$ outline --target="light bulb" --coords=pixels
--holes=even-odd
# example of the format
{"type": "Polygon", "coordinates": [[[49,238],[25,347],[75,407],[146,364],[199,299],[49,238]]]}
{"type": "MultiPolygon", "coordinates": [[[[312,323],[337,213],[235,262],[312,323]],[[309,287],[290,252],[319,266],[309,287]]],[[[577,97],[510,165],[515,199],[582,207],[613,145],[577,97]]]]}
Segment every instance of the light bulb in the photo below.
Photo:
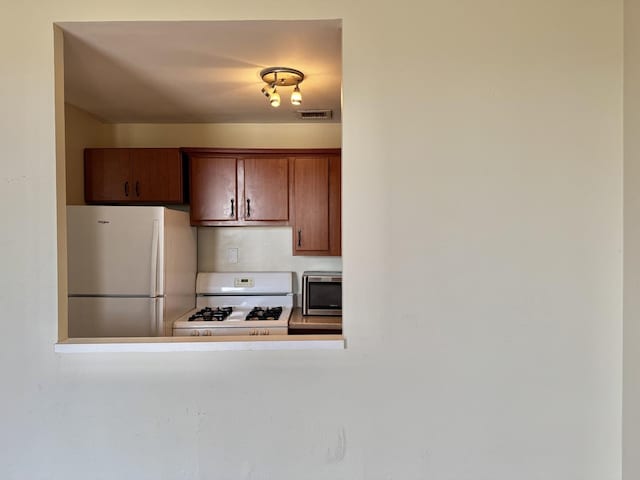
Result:
{"type": "Polygon", "coordinates": [[[297,84],[293,91],[291,95],[291,103],[294,105],[301,105],[302,101],[302,96],[299,88],[297,84]]]}
{"type": "Polygon", "coordinates": [[[279,107],[280,105],[280,96],[278,92],[274,89],[273,93],[271,95],[270,99],[270,103],[272,107],[279,107]]]}

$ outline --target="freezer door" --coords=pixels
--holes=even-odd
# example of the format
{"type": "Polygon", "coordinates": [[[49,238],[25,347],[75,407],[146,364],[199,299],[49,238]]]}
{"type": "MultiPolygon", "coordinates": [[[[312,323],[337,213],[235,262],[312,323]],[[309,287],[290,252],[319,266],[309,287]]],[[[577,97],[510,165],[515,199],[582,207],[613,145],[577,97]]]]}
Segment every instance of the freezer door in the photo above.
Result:
{"type": "Polygon", "coordinates": [[[106,337],[143,337],[163,335],[163,298],[125,298],[103,297],[70,297],[68,302],[69,328],[69,338],[106,337]]]}
{"type": "Polygon", "coordinates": [[[68,206],[67,211],[68,257],[68,295],[157,296],[162,288],[162,282],[164,242],[164,207],[103,206],[68,206]]]}

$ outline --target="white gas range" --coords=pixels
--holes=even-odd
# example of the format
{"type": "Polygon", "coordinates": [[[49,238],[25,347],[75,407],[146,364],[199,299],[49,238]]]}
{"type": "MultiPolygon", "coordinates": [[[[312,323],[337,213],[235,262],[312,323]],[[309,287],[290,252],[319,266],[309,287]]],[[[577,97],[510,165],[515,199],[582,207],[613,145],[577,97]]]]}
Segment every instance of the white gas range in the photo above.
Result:
{"type": "Polygon", "coordinates": [[[293,306],[293,272],[199,272],[196,278],[196,308],[173,322],[173,336],[263,335],[286,335],[293,306]]]}

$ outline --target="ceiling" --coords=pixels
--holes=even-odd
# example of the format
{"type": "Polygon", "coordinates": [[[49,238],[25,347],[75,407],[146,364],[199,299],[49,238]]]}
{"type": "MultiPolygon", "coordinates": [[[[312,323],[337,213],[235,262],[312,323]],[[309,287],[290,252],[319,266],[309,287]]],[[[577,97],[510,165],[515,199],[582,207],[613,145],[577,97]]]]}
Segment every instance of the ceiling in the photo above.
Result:
{"type": "Polygon", "coordinates": [[[65,101],[88,112],[109,123],[286,123],[307,122],[311,120],[299,120],[295,110],[330,109],[334,113],[330,122],[341,122],[341,20],[314,20],[310,21],[220,21],[170,22],[63,22],[58,24],[64,32],[65,101]],[[293,87],[279,88],[282,99],[281,107],[273,108],[260,90],[264,85],[258,72],[269,66],[284,66],[301,70],[306,76],[300,87],[303,97],[302,105],[295,107],[288,100],[293,87]]]}

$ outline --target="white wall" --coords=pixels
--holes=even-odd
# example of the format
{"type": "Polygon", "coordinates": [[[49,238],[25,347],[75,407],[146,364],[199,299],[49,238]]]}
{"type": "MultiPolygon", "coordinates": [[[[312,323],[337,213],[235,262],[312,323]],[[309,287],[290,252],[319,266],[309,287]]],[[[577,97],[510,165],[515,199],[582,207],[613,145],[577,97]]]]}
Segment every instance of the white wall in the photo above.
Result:
{"type": "Polygon", "coordinates": [[[3,266],[0,275],[0,298],[5,344],[0,351],[1,404],[0,476],[9,479],[37,478],[396,479],[588,480],[619,479],[621,450],[622,200],[622,2],[588,2],[572,0],[372,2],[201,2],[189,0],[179,3],[63,1],[15,4],[3,11],[0,131],[0,205],[3,266]],[[53,20],[236,19],[279,18],[343,18],[344,98],[343,133],[344,295],[348,349],[340,352],[224,352],[171,354],[54,355],[52,345],[56,338],[56,198],[52,24],[53,20]],[[385,71],[410,80],[410,99],[393,88],[385,71]]]}

